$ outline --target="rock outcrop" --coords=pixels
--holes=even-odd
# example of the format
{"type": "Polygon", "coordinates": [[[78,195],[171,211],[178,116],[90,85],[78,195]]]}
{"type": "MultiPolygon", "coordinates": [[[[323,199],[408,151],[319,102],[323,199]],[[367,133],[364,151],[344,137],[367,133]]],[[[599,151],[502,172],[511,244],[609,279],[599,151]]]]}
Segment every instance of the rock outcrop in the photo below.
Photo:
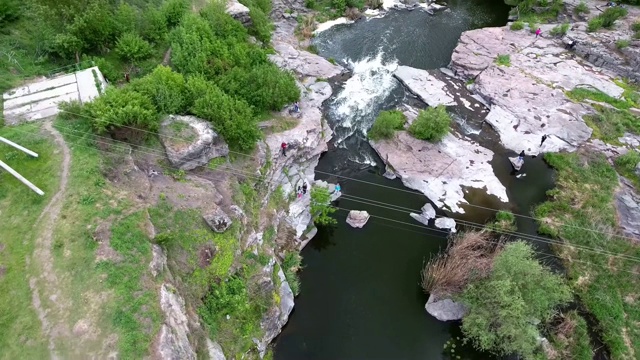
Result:
{"type": "Polygon", "coordinates": [[[446,217],[441,217],[443,218],[437,218],[435,221],[435,225],[437,228],[450,230],[451,234],[456,232],[456,224],[455,219],[450,218],[446,217]]]}
{"type": "Polygon", "coordinates": [[[441,298],[433,294],[430,294],[428,301],[425,306],[426,311],[440,321],[451,321],[460,320],[468,313],[468,308],[464,304],[456,302],[449,298],[441,298]]]}
{"type": "Polygon", "coordinates": [[[405,186],[422,192],[438,207],[446,206],[453,212],[465,213],[459,205],[465,203],[463,187],[486,189],[487,193],[495,196],[504,202],[508,201],[506,190],[494,173],[490,162],[493,157],[493,152],[480,146],[474,142],[459,138],[449,133],[442,141],[434,144],[429,142],[416,139],[405,131],[399,131],[390,139],[370,142],[372,146],[382,159],[402,181],[405,186]]]}
{"type": "Polygon", "coordinates": [[[228,146],[221,137],[212,129],[210,124],[206,121],[192,116],[187,116],[169,115],[162,121],[160,129],[160,138],[167,154],[168,159],[173,166],[183,170],[190,170],[200,166],[206,165],[210,160],[214,158],[228,155],[229,151],[228,146]]]}
{"type": "Polygon", "coordinates": [[[220,208],[216,208],[214,212],[204,215],[203,217],[205,221],[210,228],[216,232],[220,233],[224,232],[232,225],[232,221],[230,217],[220,208]]]}
{"type": "Polygon", "coordinates": [[[266,291],[278,294],[279,303],[267,311],[261,322],[261,327],[264,332],[264,336],[260,339],[254,339],[261,357],[265,354],[267,346],[281,331],[282,327],[285,325],[294,306],[294,295],[280,266],[276,263],[275,259],[271,259],[268,265],[263,269],[262,274],[261,287],[266,291]],[[274,269],[277,265],[277,272],[275,273],[276,279],[274,279],[274,269]]]}
{"type": "Polygon", "coordinates": [[[347,224],[355,228],[362,228],[368,221],[370,217],[370,216],[367,211],[365,211],[351,210],[348,215],[346,220],[347,224]]]}
{"type": "Polygon", "coordinates": [[[166,254],[160,246],[156,244],[152,244],[152,260],[149,265],[150,270],[153,277],[157,277],[160,273],[161,274],[166,266],[167,258],[166,254]]]}
{"type": "MultiPolygon", "coordinates": [[[[621,178],[621,183],[619,188],[615,195],[615,204],[619,226],[625,236],[633,239],[637,242],[640,242],[640,195],[637,194],[632,184],[626,178],[621,178]]],[[[640,163],[637,171],[640,173],[640,163]]]]}
{"type": "Polygon", "coordinates": [[[566,150],[572,151],[590,138],[592,131],[583,121],[583,117],[595,111],[589,106],[573,102],[563,93],[579,86],[586,86],[597,89],[613,97],[620,97],[624,90],[611,81],[609,75],[577,59],[564,48],[562,41],[551,38],[536,38],[524,31],[511,31],[508,27],[480,29],[464,32],[452,56],[450,67],[466,79],[475,79],[472,89],[490,104],[491,110],[486,120],[498,133],[505,147],[516,152],[523,150],[534,155],[542,151],[548,152],[566,150]],[[511,66],[501,66],[494,63],[498,55],[509,55],[511,66]],[[550,136],[540,147],[541,136],[550,136]]]}
{"type": "Polygon", "coordinates": [[[454,105],[455,103],[453,96],[449,93],[444,82],[439,80],[427,70],[416,69],[406,66],[398,66],[397,70],[393,73],[395,77],[415,94],[423,101],[430,106],[444,105],[449,106],[454,105]]]}
{"type": "Polygon", "coordinates": [[[524,159],[523,159],[518,156],[514,157],[509,157],[509,159],[515,171],[520,171],[524,163],[524,159]]]}
{"type": "Polygon", "coordinates": [[[429,220],[434,219],[436,216],[436,212],[432,205],[430,203],[426,203],[421,209],[421,213],[419,214],[414,213],[410,213],[410,216],[417,221],[423,224],[428,226],[429,224],[429,220]]]}
{"type": "Polygon", "coordinates": [[[160,306],[165,315],[165,322],[161,327],[157,343],[157,352],[160,358],[168,360],[180,359],[195,360],[196,355],[189,341],[189,321],[186,313],[184,300],[173,286],[166,283],[162,285],[160,293],[160,306]]]}
{"type": "Polygon", "coordinates": [[[207,350],[209,355],[209,359],[212,360],[226,360],[226,358],[223,352],[223,350],[219,344],[209,339],[207,339],[207,350]]]}
{"type": "Polygon", "coordinates": [[[227,0],[226,7],[226,13],[241,23],[246,27],[252,26],[252,21],[250,15],[250,9],[236,0],[227,0]]]}

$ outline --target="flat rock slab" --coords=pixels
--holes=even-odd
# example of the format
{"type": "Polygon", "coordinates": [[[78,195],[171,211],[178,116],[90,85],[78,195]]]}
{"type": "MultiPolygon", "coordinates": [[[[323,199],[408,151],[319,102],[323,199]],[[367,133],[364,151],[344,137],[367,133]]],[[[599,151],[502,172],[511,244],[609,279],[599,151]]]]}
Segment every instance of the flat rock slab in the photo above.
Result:
{"type": "Polygon", "coordinates": [[[635,240],[636,242],[640,242],[640,195],[638,195],[630,181],[624,178],[621,178],[621,185],[615,196],[615,203],[619,225],[624,235],[635,240]]]}
{"type": "Polygon", "coordinates": [[[493,152],[471,141],[461,139],[449,133],[441,142],[434,144],[426,141],[415,139],[405,131],[397,131],[391,139],[370,142],[372,146],[383,160],[402,181],[405,186],[423,193],[438,207],[446,206],[453,212],[465,213],[459,205],[465,203],[463,187],[469,187],[483,189],[490,195],[494,195],[503,202],[509,202],[505,188],[495,175],[490,161],[493,157],[493,152]]]}
{"type": "Polygon", "coordinates": [[[365,211],[351,210],[348,215],[347,219],[346,220],[347,224],[355,228],[362,228],[368,221],[370,217],[370,216],[367,211],[365,211]]]}
{"type": "Polygon", "coordinates": [[[394,72],[394,76],[422,100],[430,106],[434,107],[439,105],[452,106],[456,104],[452,95],[448,92],[446,83],[440,80],[434,75],[430,71],[418,69],[406,66],[398,66],[397,70],[394,72]]]}
{"type": "Polygon", "coordinates": [[[466,315],[468,311],[467,307],[463,304],[456,302],[449,298],[440,299],[440,298],[432,294],[430,294],[428,301],[425,306],[426,311],[440,321],[452,321],[461,320],[466,315]]]}
{"type": "Polygon", "coordinates": [[[426,203],[421,209],[421,213],[419,214],[414,213],[410,213],[410,216],[417,221],[423,224],[428,226],[429,220],[434,219],[436,216],[436,212],[432,205],[430,203],[426,203]]]}

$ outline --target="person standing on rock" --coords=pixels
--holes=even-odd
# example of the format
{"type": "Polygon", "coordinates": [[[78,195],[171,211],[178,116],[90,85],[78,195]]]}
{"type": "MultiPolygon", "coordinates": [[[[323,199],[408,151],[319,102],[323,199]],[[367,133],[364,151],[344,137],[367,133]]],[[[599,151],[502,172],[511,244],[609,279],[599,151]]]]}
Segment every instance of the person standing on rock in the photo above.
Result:
{"type": "Polygon", "coordinates": [[[297,197],[300,198],[302,197],[302,190],[301,186],[298,186],[297,189],[297,197]]]}
{"type": "Polygon", "coordinates": [[[297,113],[299,112],[299,106],[298,102],[295,102],[294,105],[294,112],[297,113]]]}
{"type": "Polygon", "coordinates": [[[282,151],[282,155],[286,157],[287,142],[286,144],[286,142],[282,142],[281,147],[282,151]]]}
{"type": "Polygon", "coordinates": [[[307,187],[308,189],[307,185],[306,181],[305,181],[302,186],[302,192],[304,196],[307,192],[307,187]]]}
{"type": "Polygon", "coordinates": [[[542,29],[538,28],[535,33],[536,34],[536,38],[541,35],[541,30],[542,29]]]}
{"type": "Polygon", "coordinates": [[[548,137],[546,134],[544,134],[541,139],[540,147],[541,146],[542,146],[544,142],[545,142],[548,137]]]}

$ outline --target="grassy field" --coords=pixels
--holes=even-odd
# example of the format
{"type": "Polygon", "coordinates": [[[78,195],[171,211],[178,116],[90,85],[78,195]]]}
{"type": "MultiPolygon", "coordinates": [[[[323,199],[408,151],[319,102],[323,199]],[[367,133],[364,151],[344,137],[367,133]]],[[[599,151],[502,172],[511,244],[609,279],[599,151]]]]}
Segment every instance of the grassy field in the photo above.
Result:
{"type": "Polygon", "coordinates": [[[537,207],[535,213],[541,224],[540,231],[560,239],[564,245],[556,247],[556,251],[564,260],[573,289],[587,309],[595,318],[599,325],[598,330],[614,359],[636,359],[640,354],[640,310],[638,303],[640,296],[640,261],[622,257],[640,258],[640,247],[626,239],[613,235],[616,224],[616,212],[613,205],[614,193],[619,184],[615,169],[600,154],[547,154],[544,159],[557,170],[557,187],[549,192],[550,200],[537,207]]]}
{"type": "Polygon", "coordinates": [[[48,358],[47,341],[42,337],[40,322],[31,304],[32,299],[28,278],[30,274],[26,263],[34,249],[34,243],[37,230],[34,226],[39,215],[58,188],[61,159],[61,155],[48,135],[42,131],[39,124],[29,124],[11,128],[0,128],[0,135],[20,144],[38,153],[39,158],[32,158],[4,144],[0,144],[0,159],[8,164],[44,191],[45,195],[41,197],[25,186],[8,173],[0,169],[0,235],[0,330],[0,358],[5,359],[30,358],[48,358]]]}

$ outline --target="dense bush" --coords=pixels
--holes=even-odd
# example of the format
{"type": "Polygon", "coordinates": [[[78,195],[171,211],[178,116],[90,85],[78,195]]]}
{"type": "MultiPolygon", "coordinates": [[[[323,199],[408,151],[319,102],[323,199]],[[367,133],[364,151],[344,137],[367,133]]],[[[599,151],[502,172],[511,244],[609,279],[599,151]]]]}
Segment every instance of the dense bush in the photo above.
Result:
{"type": "Polygon", "coordinates": [[[631,41],[627,39],[621,39],[616,41],[616,46],[618,49],[622,49],[627,47],[630,45],[631,41]]]}
{"type": "MultiPolygon", "coordinates": [[[[638,164],[640,164],[640,152],[634,150],[628,152],[625,154],[620,156],[615,159],[615,166],[622,171],[624,175],[632,175],[636,173],[638,164]]],[[[639,178],[640,176],[636,175],[639,178]]]]}
{"type": "Polygon", "coordinates": [[[415,121],[410,126],[408,130],[415,138],[435,142],[440,141],[449,131],[451,119],[444,106],[440,105],[436,107],[431,107],[425,110],[422,110],[415,121]]]}
{"type": "Polygon", "coordinates": [[[116,52],[122,59],[133,63],[137,63],[150,57],[153,50],[150,44],[139,35],[132,33],[125,33],[119,37],[116,44],[116,52]]]}
{"type": "Polygon", "coordinates": [[[93,127],[99,132],[107,131],[120,126],[128,126],[155,131],[159,127],[158,115],[151,100],[145,96],[128,88],[120,88],[109,87],[102,96],[98,97],[95,101],[87,104],[86,108],[88,112],[94,119],[93,127]]]}
{"type": "Polygon", "coordinates": [[[181,74],[174,72],[169,68],[164,66],[158,66],[152,73],[140,79],[134,81],[131,85],[132,89],[144,95],[151,100],[160,114],[180,114],[186,112],[191,103],[190,98],[187,93],[187,88],[185,80],[181,74]]]}
{"type": "Polygon", "coordinates": [[[185,0],[167,0],[162,6],[160,10],[165,20],[165,23],[168,28],[172,28],[177,26],[181,21],[183,17],[189,9],[189,1],[185,0]]]}
{"type": "Polygon", "coordinates": [[[205,93],[201,94],[192,107],[192,112],[197,116],[207,120],[211,121],[214,127],[224,138],[232,149],[243,151],[252,150],[261,135],[256,123],[253,112],[249,104],[242,100],[226,94],[214,84],[210,83],[205,93]]]}
{"type": "Polygon", "coordinates": [[[116,30],[117,34],[132,33],[137,33],[138,29],[138,17],[139,15],[136,9],[130,5],[124,2],[122,2],[115,11],[114,18],[116,30]]]}
{"type": "Polygon", "coordinates": [[[148,41],[154,43],[159,42],[164,40],[168,32],[167,25],[164,16],[160,10],[151,8],[145,11],[143,15],[143,19],[141,21],[141,35],[148,41]]]}
{"type": "Polygon", "coordinates": [[[610,28],[614,25],[615,21],[627,15],[628,11],[626,8],[620,7],[609,7],[595,18],[591,19],[588,23],[587,31],[592,32],[596,31],[603,27],[606,28],[610,28]]]}
{"type": "Polygon", "coordinates": [[[390,111],[383,111],[379,114],[370,130],[368,131],[367,135],[371,140],[387,139],[392,137],[396,130],[401,130],[406,122],[406,117],[402,112],[395,110],[390,111]]]}
{"type": "Polygon", "coordinates": [[[20,16],[22,12],[21,6],[21,2],[18,0],[0,0],[0,26],[2,26],[6,23],[17,20],[20,16]]]}
{"type": "Polygon", "coordinates": [[[249,33],[265,44],[269,44],[271,39],[271,34],[273,27],[269,15],[271,11],[271,2],[262,0],[257,1],[249,0],[241,0],[240,2],[250,9],[251,27],[250,25],[249,33]]]}
{"type": "Polygon", "coordinates": [[[337,222],[331,215],[336,209],[332,206],[330,201],[331,197],[327,188],[323,187],[313,186],[310,193],[311,201],[311,207],[310,212],[313,217],[314,223],[325,226],[335,225],[337,222]]]}
{"type": "Polygon", "coordinates": [[[497,56],[494,62],[499,65],[502,66],[509,66],[511,65],[510,60],[510,55],[508,54],[501,54],[497,56]]]}
{"type": "Polygon", "coordinates": [[[519,354],[527,359],[531,358],[538,347],[537,339],[540,333],[536,323],[549,321],[557,306],[567,303],[571,298],[570,290],[561,277],[552,273],[536,260],[531,246],[521,241],[507,244],[497,257],[489,277],[472,283],[463,292],[459,299],[470,308],[469,314],[463,319],[462,330],[466,337],[479,349],[501,355],[519,354]]]}
{"type": "Polygon", "coordinates": [[[587,30],[589,32],[594,32],[602,28],[603,26],[603,19],[599,17],[595,17],[588,21],[587,30]]]}
{"type": "Polygon", "coordinates": [[[567,23],[563,23],[565,24],[555,26],[555,27],[551,29],[550,34],[550,35],[555,36],[562,36],[566,35],[570,27],[571,26],[567,23]]]}
{"type": "Polygon", "coordinates": [[[513,22],[510,27],[511,30],[516,31],[524,29],[524,23],[521,21],[515,21],[517,22],[513,22]]]}
{"type": "Polygon", "coordinates": [[[585,2],[581,2],[575,7],[574,12],[579,15],[582,14],[586,14],[590,13],[590,11],[588,7],[585,2]]]}

